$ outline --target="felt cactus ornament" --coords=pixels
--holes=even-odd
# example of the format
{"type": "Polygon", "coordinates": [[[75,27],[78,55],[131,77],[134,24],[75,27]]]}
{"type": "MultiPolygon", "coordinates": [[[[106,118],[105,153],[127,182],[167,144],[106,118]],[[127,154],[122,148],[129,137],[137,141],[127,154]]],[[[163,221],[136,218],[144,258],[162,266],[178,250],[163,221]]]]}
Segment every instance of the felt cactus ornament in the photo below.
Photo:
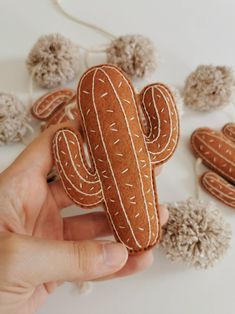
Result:
{"type": "Polygon", "coordinates": [[[79,111],[76,106],[76,94],[74,90],[66,88],[59,88],[61,89],[56,89],[49,92],[41,97],[35,101],[31,108],[31,112],[34,118],[41,121],[41,127],[42,131],[46,129],[52,125],[59,124],[63,122],[70,121],[76,119],[80,121],[79,111]]]}
{"type": "Polygon", "coordinates": [[[191,137],[191,146],[194,153],[197,157],[201,158],[203,163],[211,169],[203,174],[200,181],[202,186],[206,191],[219,200],[230,207],[235,208],[235,186],[234,188],[235,180],[235,123],[230,123],[225,125],[221,131],[217,131],[207,128],[200,128],[194,131],[191,137]]]}
{"type": "Polygon", "coordinates": [[[89,208],[103,204],[117,240],[125,244],[131,253],[137,253],[153,247],[160,240],[160,227],[157,198],[153,171],[154,167],[166,162],[173,154],[177,146],[179,135],[179,124],[178,115],[174,99],[168,88],[160,83],[152,84],[145,87],[139,95],[135,95],[134,89],[124,73],[113,65],[98,65],[85,72],[79,82],[77,93],[77,103],[81,118],[82,129],[89,152],[89,162],[84,152],[82,135],[77,130],[63,129],[57,131],[54,137],[52,146],[55,163],[66,193],[75,203],[82,207],[89,208]],[[140,116],[140,110],[142,110],[147,123],[144,129],[140,116]]]}
{"type": "Polygon", "coordinates": [[[52,117],[55,112],[63,107],[68,103],[70,103],[75,95],[75,91],[71,89],[65,88],[60,88],[62,89],[54,90],[39,98],[33,105],[31,109],[31,112],[34,117],[40,120],[41,120],[45,121],[52,117]]]}

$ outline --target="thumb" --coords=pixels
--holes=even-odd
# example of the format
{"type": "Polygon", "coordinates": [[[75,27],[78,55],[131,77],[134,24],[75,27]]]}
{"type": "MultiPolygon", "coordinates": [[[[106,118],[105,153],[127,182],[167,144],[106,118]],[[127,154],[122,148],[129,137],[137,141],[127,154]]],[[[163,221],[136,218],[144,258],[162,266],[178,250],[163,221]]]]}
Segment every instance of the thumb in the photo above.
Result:
{"type": "Polygon", "coordinates": [[[0,237],[0,252],[3,245],[5,247],[4,251],[8,267],[8,273],[13,278],[17,278],[24,282],[31,284],[35,286],[46,282],[55,281],[91,280],[111,274],[117,271],[123,267],[127,260],[128,256],[127,250],[122,244],[109,241],[82,241],[78,242],[70,241],[65,241],[45,240],[33,237],[8,234],[0,237]],[[5,244],[2,243],[4,240],[5,244]]]}

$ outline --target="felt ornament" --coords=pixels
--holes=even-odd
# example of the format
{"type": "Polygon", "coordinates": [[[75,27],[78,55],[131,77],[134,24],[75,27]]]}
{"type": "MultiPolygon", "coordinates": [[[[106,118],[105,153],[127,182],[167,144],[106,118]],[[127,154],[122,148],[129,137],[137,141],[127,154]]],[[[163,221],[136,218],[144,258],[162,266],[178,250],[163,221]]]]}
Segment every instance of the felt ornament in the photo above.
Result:
{"type": "Polygon", "coordinates": [[[235,142],[235,123],[228,123],[223,127],[222,131],[225,136],[232,141],[235,142]]]}
{"type": "Polygon", "coordinates": [[[235,79],[233,71],[230,67],[224,66],[201,65],[196,68],[196,70],[190,74],[186,80],[183,92],[185,105],[192,108],[196,110],[205,111],[210,111],[222,108],[230,104],[234,101],[235,79]]]}
{"type": "Polygon", "coordinates": [[[86,158],[82,136],[79,132],[67,128],[57,131],[54,137],[52,146],[55,163],[64,188],[69,197],[78,205],[85,208],[91,208],[98,205],[103,204],[112,227],[116,239],[124,244],[131,253],[137,253],[153,247],[160,240],[160,227],[157,198],[153,171],[154,167],[167,161],[175,151],[178,142],[179,132],[179,123],[177,110],[172,94],[166,86],[160,83],[152,84],[144,88],[139,96],[135,95],[134,89],[124,73],[116,67],[111,65],[98,65],[85,72],[80,80],[77,91],[77,104],[81,116],[83,132],[88,150],[89,159],[86,158]],[[147,128],[143,128],[139,113],[141,109],[147,122],[147,128]]]}
{"type": "Polygon", "coordinates": [[[62,89],[57,89],[50,92],[40,97],[33,105],[31,109],[31,112],[34,117],[40,120],[46,120],[52,116],[58,109],[64,105],[74,97],[76,92],[71,89],[65,88],[60,88],[62,89]]]}
{"type": "Polygon", "coordinates": [[[206,171],[201,177],[201,184],[204,189],[213,196],[219,200],[223,203],[231,207],[235,208],[235,190],[234,185],[233,185],[229,183],[219,175],[216,173],[212,171],[206,171]]]}
{"type": "Polygon", "coordinates": [[[169,213],[169,219],[167,224],[163,227],[163,231],[161,245],[169,259],[173,261],[181,261],[186,263],[187,265],[205,269],[214,265],[214,263],[224,255],[228,248],[231,237],[231,228],[225,221],[220,211],[213,203],[209,204],[209,205],[200,200],[196,200],[191,198],[188,200],[174,203],[168,205],[169,213]]]}
{"type": "Polygon", "coordinates": [[[235,139],[234,137],[235,123],[230,123],[225,125],[221,132],[212,130],[208,128],[199,128],[194,131],[191,137],[191,146],[194,153],[197,157],[201,158],[202,162],[213,171],[207,172],[203,175],[200,181],[202,186],[205,190],[228,206],[235,208],[235,186],[234,188],[235,180],[235,139]]]}
{"type": "Polygon", "coordinates": [[[79,47],[71,41],[63,36],[59,34],[51,34],[49,35],[41,36],[35,44],[31,50],[28,56],[26,61],[29,72],[38,85],[44,88],[54,88],[73,80],[77,74],[79,70],[80,64],[80,54],[79,47]]]}
{"type": "Polygon", "coordinates": [[[56,89],[49,92],[42,96],[37,100],[34,103],[31,108],[31,112],[34,117],[39,120],[42,121],[41,126],[42,131],[53,125],[75,119],[80,121],[79,112],[76,105],[76,100],[75,91],[71,89],[65,88],[59,88],[61,89],[56,89]]]}
{"type": "Polygon", "coordinates": [[[91,29],[101,34],[110,40],[108,44],[105,45],[105,48],[91,49],[86,49],[86,55],[85,64],[88,65],[88,57],[90,53],[106,53],[106,62],[117,66],[123,70],[130,78],[142,78],[148,75],[156,69],[157,62],[157,58],[154,44],[150,39],[144,36],[138,34],[130,35],[118,36],[118,37],[103,29],[94,25],[81,20],[75,17],[66,11],[63,7],[61,0],[56,0],[55,3],[58,10],[65,16],[71,20],[75,22],[91,29]]]}
{"type": "Polygon", "coordinates": [[[27,108],[23,104],[17,97],[11,94],[1,92],[0,95],[0,145],[10,143],[23,141],[26,134],[29,130],[31,131],[32,129],[29,124],[30,119],[27,108]]]}
{"type": "Polygon", "coordinates": [[[46,129],[52,125],[54,125],[69,121],[75,120],[75,119],[80,121],[79,111],[78,110],[76,104],[76,95],[69,100],[47,120],[45,124],[42,124],[42,130],[46,129]]]}

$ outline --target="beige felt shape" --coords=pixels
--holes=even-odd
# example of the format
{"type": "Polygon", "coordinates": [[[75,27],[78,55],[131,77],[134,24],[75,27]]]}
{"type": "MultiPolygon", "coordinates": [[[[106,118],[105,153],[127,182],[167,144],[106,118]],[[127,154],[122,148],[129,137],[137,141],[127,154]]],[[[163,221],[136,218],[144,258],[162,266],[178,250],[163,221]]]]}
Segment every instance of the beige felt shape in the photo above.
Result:
{"type": "MultiPolygon", "coordinates": [[[[77,96],[78,108],[81,115],[83,131],[88,148],[91,167],[89,171],[94,176],[91,184],[81,185],[85,188],[83,192],[88,194],[89,201],[85,204],[86,196],[82,196],[77,190],[81,183],[81,177],[75,174],[75,168],[80,170],[82,162],[87,167],[80,135],[67,129],[58,131],[53,139],[53,150],[57,167],[65,189],[69,196],[78,204],[89,207],[91,203],[91,195],[98,198],[97,204],[102,202],[117,240],[125,244],[130,252],[139,252],[150,248],[158,242],[160,237],[160,225],[157,199],[153,169],[154,164],[150,155],[148,144],[140,119],[139,109],[133,87],[122,71],[112,65],[100,65],[90,69],[84,74],[79,82],[77,96]],[[70,183],[72,174],[72,184],[70,183]]],[[[172,130],[169,123],[169,136],[174,138],[177,144],[178,138],[178,128],[172,130]]],[[[172,154],[177,145],[173,145],[163,158],[167,159],[172,154]]],[[[176,108],[173,98],[169,97],[170,108],[176,108]]],[[[161,149],[157,147],[156,150],[152,149],[154,153],[161,149]]]]}
{"type": "Polygon", "coordinates": [[[75,95],[75,91],[71,89],[65,88],[60,88],[46,94],[41,97],[35,102],[31,108],[31,112],[34,117],[40,120],[46,120],[52,116],[59,108],[67,102],[75,95]]]}

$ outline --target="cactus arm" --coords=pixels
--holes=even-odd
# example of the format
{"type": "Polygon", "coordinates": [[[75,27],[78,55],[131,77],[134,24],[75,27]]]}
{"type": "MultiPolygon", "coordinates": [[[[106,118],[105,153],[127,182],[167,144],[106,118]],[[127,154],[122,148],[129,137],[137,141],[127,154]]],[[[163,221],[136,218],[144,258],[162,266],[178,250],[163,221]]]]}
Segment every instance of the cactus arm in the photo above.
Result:
{"type": "Polygon", "coordinates": [[[66,103],[74,96],[75,96],[75,91],[71,89],[63,88],[61,88],[48,93],[39,98],[33,105],[31,108],[31,112],[34,117],[40,120],[46,120],[52,116],[58,109],[66,103]]]}
{"type": "Polygon", "coordinates": [[[81,135],[83,135],[82,125],[80,112],[79,111],[77,107],[76,98],[76,96],[74,96],[66,103],[65,103],[54,113],[52,115],[46,122],[44,120],[42,123],[41,129],[44,130],[48,128],[53,125],[59,124],[64,122],[77,120],[76,121],[78,130],[81,135]]]}
{"type": "Polygon", "coordinates": [[[234,185],[230,184],[219,175],[214,172],[210,171],[206,171],[202,176],[200,181],[202,186],[206,191],[219,200],[225,204],[233,208],[235,208],[235,189],[234,185]]]}
{"type": "Polygon", "coordinates": [[[149,152],[151,159],[152,165],[159,165],[167,161],[172,155],[176,149],[179,137],[179,119],[177,110],[175,102],[173,97],[169,89],[165,85],[158,83],[149,85],[141,92],[140,97],[141,108],[144,115],[146,122],[146,126],[142,128],[145,135],[145,139],[149,152]]]}
{"type": "Polygon", "coordinates": [[[81,135],[69,129],[62,129],[57,131],[53,139],[53,154],[58,173],[60,177],[65,190],[67,194],[74,202],[82,207],[91,207],[99,205],[103,201],[103,197],[100,182],[92,166],[90,168],[86,160],[81,135]]]}
{"type": "Polygon", "coordinates": [[[225,125],[222,130],[223,134],[230,140],[233,142],[235,142],[235,123],[229,123],[225,125]]]}
{"type": "Polygon", "coordinates": [[[204,164],[214,171],[222,177],[233,184],[235,184],[235,144],[220,132],[207,128],[200,128],[195,130],[191,136],[191,146],[195,156],[201,158],[204,164]]]}

